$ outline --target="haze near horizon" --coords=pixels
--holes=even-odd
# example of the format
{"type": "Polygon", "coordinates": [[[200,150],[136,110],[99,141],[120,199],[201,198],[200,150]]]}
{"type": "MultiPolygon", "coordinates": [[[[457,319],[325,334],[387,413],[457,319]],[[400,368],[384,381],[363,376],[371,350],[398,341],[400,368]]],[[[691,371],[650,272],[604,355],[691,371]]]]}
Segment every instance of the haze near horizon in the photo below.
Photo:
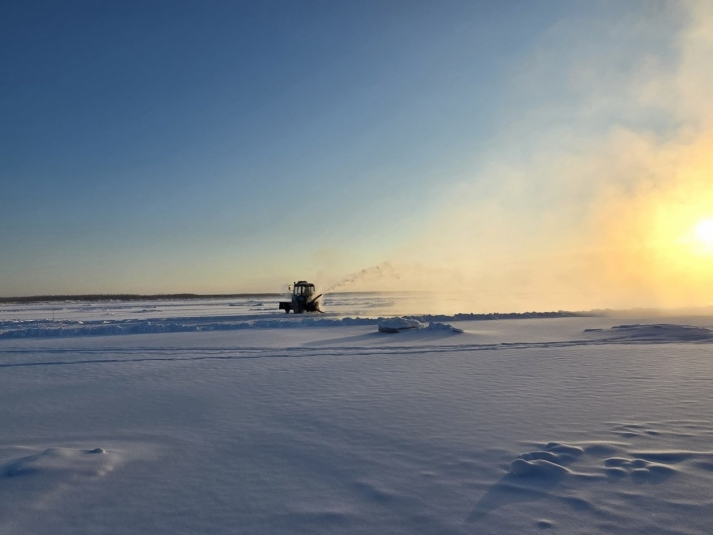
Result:
{"type": "Polygon", "coordinates": [[[203,293],[276,292],[297,278],[351,290],[432,291],[473,301],[472,311],[654,306],[704,306],[713,303],[713,90],[713,4],[704,1],[528,2],[190,3],[7,2],[0,5],[0,120],[4,126],[0,134],[0,295],[120,293],[203,293]]]}

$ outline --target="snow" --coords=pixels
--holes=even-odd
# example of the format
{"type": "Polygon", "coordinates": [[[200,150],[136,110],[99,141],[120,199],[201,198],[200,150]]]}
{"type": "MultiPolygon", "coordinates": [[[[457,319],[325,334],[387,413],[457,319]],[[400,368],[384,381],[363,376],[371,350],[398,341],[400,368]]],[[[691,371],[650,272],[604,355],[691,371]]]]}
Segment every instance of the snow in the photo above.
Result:
{"type": "Polygon", "coordinates": [[[600,333],[605,336],[601,339],[616,342],[624,342],[629,341],[644,342],[709,342],[713,341],[713,330],[703,327],[687,325],[673,324],[624,324],[615,326],[607,331],[595,329],[589,329],[585,332],[594,333],[600,333]]]}
{"type": "Polygon", "coordinates": [[[406,317],[396,317],[392,318],[379,318],[378,323],[378,331],[380,332],[393,334],[408,330],[443,331],[462,334],[464,330],[451,326],[453,325],[436,322],[431,322],[425,324],[415,319],[406,317]]]}
{"type": "Polygon", "coordinates": [[[387,335],[376,330],[386,319],[360,314],[376,298],[351,296],[338,314],[305,317],[277,315],[271,302],[263,299],[265,313],[252,312],[256,303],[227,302],[123,303],[2,306],[0,332],[24,332],[0,340],[0,534],[87,533],[429,533],[708,534],[713,520],[713,396],[709,395],[713,371],[713,317],[576,317],[502,320],[412,319],[424,327],[387,335]],[[429,325],[447,321],[462,333],[429,325]],[[64,308],[52,321],[50,307],[64,308]]]}
{"type": "Polygon", "coordinates": [[[378,331],[386,333],[396,333],[407,330],[416,329],[422,329],[427,326],[417,320],[408,318],[397,317],[395,318],[385,318],[380,320],[378,324],[378,331]]]}

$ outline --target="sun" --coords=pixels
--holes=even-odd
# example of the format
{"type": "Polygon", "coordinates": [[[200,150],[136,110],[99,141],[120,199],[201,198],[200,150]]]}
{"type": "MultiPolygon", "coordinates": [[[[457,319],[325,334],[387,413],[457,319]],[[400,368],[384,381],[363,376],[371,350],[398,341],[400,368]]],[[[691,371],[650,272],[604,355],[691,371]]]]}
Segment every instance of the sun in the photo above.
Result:
{"type": "Polygon", "coordinates": [[[696,235],[699,240],[703,243],[708,246],[713,246],[713,219],[705,219],[700,221],[696,227],[696,235]]]}

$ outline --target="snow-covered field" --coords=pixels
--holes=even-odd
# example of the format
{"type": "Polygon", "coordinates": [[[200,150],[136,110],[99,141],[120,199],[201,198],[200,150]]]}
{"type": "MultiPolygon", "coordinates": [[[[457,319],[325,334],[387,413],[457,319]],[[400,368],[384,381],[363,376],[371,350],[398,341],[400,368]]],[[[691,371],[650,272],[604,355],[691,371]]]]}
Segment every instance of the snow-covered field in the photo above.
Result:
{"type": "Polygon", "coordinates": [[[390,334],[378,332],[379,320],[364,318],[364,311],[387,306],[373,296],[332,303],[332,313],[309,319],[274,313],[277,302],[246,300],[123,303],[0,305],[0,534],[350,533],[597,534],[710,534],[713,520],[713,317],[646,318],[588,317],[483,321],[422,321],[421,328],[390,334]]]}

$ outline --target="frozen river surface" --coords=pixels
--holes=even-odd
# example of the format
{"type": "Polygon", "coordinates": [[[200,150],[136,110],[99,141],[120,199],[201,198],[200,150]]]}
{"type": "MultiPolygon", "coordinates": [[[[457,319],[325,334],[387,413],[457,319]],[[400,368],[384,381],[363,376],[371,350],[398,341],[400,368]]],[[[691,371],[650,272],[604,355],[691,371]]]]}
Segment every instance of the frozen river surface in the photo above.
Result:
{"type": "Polygon", "coordinates": [[[710,534],[713,512],[713,317],[647,318],[589,317],[484,321],[447,321],[463,333],[442,329],[416,329],[393,334],[377,333],[377,320],[344,320],[347,310],[378,308],[369,301],[344,303],[340,312],[309,321],[273,314],[273,303],[260,301],[2,305],[0,315],[0,534],[350,533],[459,534],[710,534]]]}

